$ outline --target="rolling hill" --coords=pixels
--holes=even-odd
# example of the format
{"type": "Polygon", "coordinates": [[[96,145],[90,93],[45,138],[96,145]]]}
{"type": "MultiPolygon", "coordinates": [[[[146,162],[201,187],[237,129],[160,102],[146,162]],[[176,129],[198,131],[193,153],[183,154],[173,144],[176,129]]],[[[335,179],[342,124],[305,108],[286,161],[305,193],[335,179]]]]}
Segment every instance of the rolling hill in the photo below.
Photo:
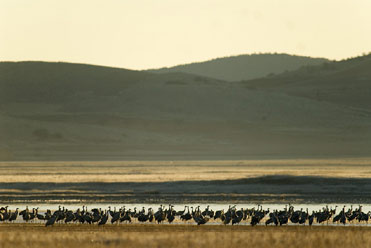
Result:
{"type": "Polygon", "coordinates": [[[367,98],[357,96],[370,91],[369,57],[365,56],[357,59],[330,63],[318,66],[304,67],[298,70],[260,79],[234,83],[182,72],[155,73],[79,64],[35,62],[0,62],[0,160],[81,160],[206,159],[235,159],[239,158],[368,156],[371,142],[371,116],[367,98]],[[338,89],[354,83],[351,91],[338,89]],[[335,88],[333,95],[326,94],[335,88]],[[315,94],[320,89],[320,98],[315,94]]]}
{"type": "Polygon", "coordinates": [[[345,106],[349,106],[371,112],[371,54],[363,56],[332,63],[325,63],[319,66],[307,66],[295,71],[269,77],[246,81],[244,84],[251,89],[258,89],[273,92],[279,92],[302,97],[314,100],[327,102],[345,106]]]}
{"type": "Polygon", "coordinates": [[[236,81],[247,80],[264,77],[268,75],[281,73],[298,69],[303,66],[315,65],[319,65],[329,61],[323,58],[314,58],[301,56],[297,56],[285,54],[253,54],[251,55],[243,55],[220,58],[202,62],[175,66],[174,67],[149,70],[151,72],[161,73],[180,72],[192,74],[228,81],[236,81]]]}

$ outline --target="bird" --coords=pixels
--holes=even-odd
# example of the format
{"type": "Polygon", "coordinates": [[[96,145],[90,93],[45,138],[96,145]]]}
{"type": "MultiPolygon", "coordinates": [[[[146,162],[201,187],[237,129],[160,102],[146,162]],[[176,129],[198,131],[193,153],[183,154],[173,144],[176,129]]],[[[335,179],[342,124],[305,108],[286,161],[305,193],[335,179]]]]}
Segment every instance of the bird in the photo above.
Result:
{"type": "Polygon", "coordinates": [[[12,213],[9,219],[10,223],[11,222],[16,220],[18,216],[18,209],[20,208],[16,208],[16,211],[12,213]]]}
{"type": "Polygon", "coordinates": [[[151,222],[154,220],[158,223],[173,223],[178,219],[184,221],[192,221],[198,225],[205,225],[211,218],[225,225],[235,225],[247,220],[253,227],[264,221],[265,225],[283,225],[290,224],[305,225],[307,222],[310,226],[316,223],[332,222],[345,225],[356,221],[368,223],[371,215],[371,212],[363,212],[362,206],[346,208],[345,205],[340,212],[336,214],[336,209],[326,206],[317,211],[313,211],[310,215],[308,208],[304,211],[302,207],[300,210],[294,210],[294,206],[290,204],[283,209],[275,209],[271,211],[269,208],[265,209],[260,205],[256,208],[245,208],[237,209],[236,206],[229,206],[228,210],[221,209],[214,212],[208,205],[202,212],[200,206],[194,207],[185,205],[183,211],[176,211],[173,205],[169,204],[168,207],[161,205],[156,213],[149,207],[147,212],[144,206],[138,212],[139,207],[135,207],[133,211],[130,209],[126,210],[124,206],[118,210],[115,208],[108,207],[108,209],[98,208],[93,208],[89,211],[87,207],[83,206],[81,211],[79,207],[75,212],[62,206],[53,212],[48,208],[45,213],[39,213],[39,207],[28,208],[28,206],[20,212],[18,208],[12,209],[7,206],[0,207],[0,221],[15,222],[20,215],[25,223],[29,222],[33,220],[38,220],[46,224],[44,226],[51,226],[57,223],[74,223],[89,224],[106,225],[110,219],[111,224],[136,221],[142,223],[151,222]]]}
{"type": "Polygon", "coordinates": [[[55,222],[57,218],[57,215],[53,215],[46,223],[45,226],[48,227],[46,226],[50,226],[54,225],[55,222]]]}
{"type": "Polygon", "coordinates": [[[106,210],[103,216],[102,216],[99,223],[97,224],[100,225],[105,225],[108,219],[108,214],[106,210]]]}

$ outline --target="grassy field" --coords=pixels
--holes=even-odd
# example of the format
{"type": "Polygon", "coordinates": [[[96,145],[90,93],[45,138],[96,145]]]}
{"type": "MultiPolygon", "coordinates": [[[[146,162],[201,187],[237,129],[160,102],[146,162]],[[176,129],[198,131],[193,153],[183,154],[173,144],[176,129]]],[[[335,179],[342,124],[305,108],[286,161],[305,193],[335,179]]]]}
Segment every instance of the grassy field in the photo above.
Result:
{"type": "Polygon", "coordinates": [[[371,178],[371,158],[345,158],[343,159],[286,159],[264,160],[238,160],[194,161],[94,161],[90,162],[86,161],[82,162],[77,161],[49,162],[0,162],[0,183],[35,182],[51,182],[55,183],[78,182],[149,182],[215,180],[231,180],[245,178],[249,178],[272,175],[310,176],[350,178],[371,178]]]}
{"type": "Polygon", "coordinates": [[[227,160],[205,161],[155,161],[75,162],[0,162],[0,203],[5,204],[12,202],[46,202],[51,201],[60,203],[72,201],[76,202],[92,202],[163,203],[232,202],[236,203],[247,202],[264,203],[268,202],[293,203],[313,202],[318,203],[335,203],[339,202],[354,203],[370,203],[371,199],[367,197],[371,192],[371,158],[352,158],[347,159],[287,159],[265,160],[227,160]]]}
{"type": "Polygon", "coordinates": [[[338,247],[368,247],[371,242],[371,228],[360,227],[298,226],[269,227],[261,226],[254,227],[246,226],[224,226],[220,225],[212,226],[178,225],[128,225],[110,226],[66,225],[55,226],[46,228],[42,225],[34,224],[0,224],[0,247],[34,247],[38,248],[49,247],[77,247],[82,248],[87,247],[91,248],[98,247],[209,247],[217,248],[222,247],[295,247],[308,248],[313,247],[317,248],[338,247]]]}

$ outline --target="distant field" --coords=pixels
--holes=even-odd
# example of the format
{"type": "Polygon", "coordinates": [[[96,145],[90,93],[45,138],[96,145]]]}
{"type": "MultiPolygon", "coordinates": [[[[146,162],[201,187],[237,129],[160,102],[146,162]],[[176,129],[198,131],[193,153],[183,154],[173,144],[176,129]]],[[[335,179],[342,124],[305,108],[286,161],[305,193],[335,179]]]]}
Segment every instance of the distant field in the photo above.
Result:
{"type": "Polygon", "coordinates": [[[328,203],[340,202],[351,203],[370,203],[371,187],[371,158],[366,158],[360,159],[306,159],[294,160],[284,159],[280,160],[198,161],[133,161],[111,162],[0,162],[0,203],[15,202],[69,202],[73,201],[90,202],[129,202],[133,203],[158,202],[186,203],[197,202],[255,202],[259,203],[270,202],[305,202],[328,203]]]}
{"type": "Polygon", "coordinates": [[[79,182],[155,182],[182,181],[211,180],[229,180],[258,177],[272,175],[307,176],[365,178],[371,178],[371,158],[351,158],[349,159],[292,159],[270,160],[228,160],[206,161],[106,161],[78,162],[74,161],[70,162],[0,162],[0,183],[33,182],[51,182],[56,183],[79,182]]]}
{"type": "Polygon", "coordinates": [[[15,247],[19,248],[28,247],[42,248],[47,247],[77,247],[81,248],[108,247],[202,247],[273,247],[281,248],[285,247],[317,248],[340,247],[368,247],[371,242],[371,228],[359,227],[341,227],[319,226],[315,227],[301,226],[266,227],[262,226],[253,227],[247,226],[225,226],[221,225],[213,226],[177,225],[133,225],[105,226],[101,227],[85,225],[58,225],[48,228],[38,224],[0,224],[0,247],[15,247]]]}

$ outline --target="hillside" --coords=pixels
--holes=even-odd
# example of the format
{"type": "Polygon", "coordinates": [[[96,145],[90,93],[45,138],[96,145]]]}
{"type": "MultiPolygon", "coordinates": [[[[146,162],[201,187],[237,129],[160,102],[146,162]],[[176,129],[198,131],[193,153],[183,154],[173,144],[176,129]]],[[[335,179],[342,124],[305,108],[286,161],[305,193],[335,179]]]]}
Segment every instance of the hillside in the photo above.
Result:
{"type": "MultiPolygon", "coordinates": [[[[201,76],[181,73],[165,73],[161,74],[87,65],[63,63],[30,62],[8,63],[0,63],[0,160],[85,160],[202,159],[223,159],[281,157],[367,156],[371,142],[371,115],[365,110],[369,107],[366,100],[359,101],[357,108],[337,99],[348,97],[348,91],[338,91],[336,100],[324,101],[307,95],[308,90],[304,87],[307,77],[303,70],[268,78],[240,83],[230,83],[201,76]],[[288,82],[282,78],[292,78],[288,82]]],[[[337,87],[335,76],[352,79],[360,76],[369,83],[368,58],[360,62],[339,62],[327,65],[341,68],[332,73],[334,80],[326,82],[326,73],[317,73],[318,77],[312,78],[313,83],[322,78],[326,83],[318,83],[318,87],[328,89],[337,87]]],[[[358,83],[356,92],[368,92],[370,85],[358,83]]],[[[316,72],[321,67],[313,67],[316,72]]]]}
{"type": "Polygon", "coordinates": [[[116,94],[118,90],[122,90],[130,84],[144,79],[150,74],[143,72],[139,72],[122,69],[81,64],[59,63],[35,62],[22,62],[10,63],[4,62],[0,64],[0,102],[17,101],[36,103],[40,102],[45,103],[66,102],[69,98],[73,98],[75,95],[79,97],[86,97],[96,95],[109,95],[116,94]]]}
{"type": "Polygon", "coordinates": [[[371,111],[371,54],[351,59],[338,62],[328,63],[318,66],[310,66],[304,67],[296,71],[284,73],[279,75],[252,80],[241,83],[251,89],[258,89],[266,91],[284,93],[290,95],[303,97],[321,102],[328,102],[343,106],[348,106],[361,109],[365,111],[371,111]]]}
{"type": "Polygon", "coordinates": [[[161,73],[176,72],[180,72],[198,75],[222,80],[229,81],[238,81],[264,77],[271,74],[277,74],[298,69],[303,66],[318,65],[329,61],[322,58],[314,58],[301,56],[297,56],[285,54],[254,54],[252,55],[243,55],[220,58],[215,59],[203,62],[180,65],[174,67],[149,70],[151,72],[161,73]]]}

